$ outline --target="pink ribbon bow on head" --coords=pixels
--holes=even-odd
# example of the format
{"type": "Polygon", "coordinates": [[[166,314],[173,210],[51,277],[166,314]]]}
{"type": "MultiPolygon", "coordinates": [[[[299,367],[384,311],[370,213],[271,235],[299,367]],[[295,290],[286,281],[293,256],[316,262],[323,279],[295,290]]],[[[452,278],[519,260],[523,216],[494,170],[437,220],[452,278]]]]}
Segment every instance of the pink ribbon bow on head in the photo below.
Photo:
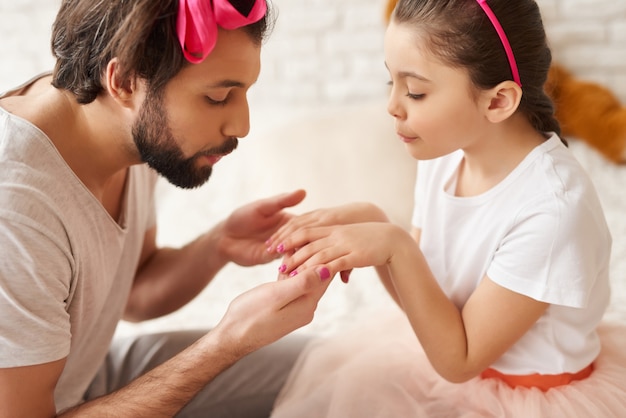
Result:
{"type": "Polygon", "coordinates": [[[202,62],[214,48],[217,41],[218,26],[227,30],[233,30],[257,22],[264,17],[267,9],[266,0],[256,0],[247,17],[243,15],[227,0],[179,0],[179,7],[177,19],[177,33],[185,58],[190,62],[196,64],[202,62]]]}

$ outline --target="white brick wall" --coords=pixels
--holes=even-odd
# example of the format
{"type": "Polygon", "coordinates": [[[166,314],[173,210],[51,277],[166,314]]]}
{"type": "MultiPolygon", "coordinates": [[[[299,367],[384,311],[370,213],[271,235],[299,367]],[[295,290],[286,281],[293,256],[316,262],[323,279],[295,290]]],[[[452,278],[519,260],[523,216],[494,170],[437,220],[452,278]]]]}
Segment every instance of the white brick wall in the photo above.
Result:
{"type": "MultiPolygon", "coordinates": [[[[289,105],[361,101],[385,95],[387,78],[382,53],[384,0],[273,0],[279,12],[278,25],[263,51],[263,69],[259,83],[251,93],[254,102],[289,105]]],[[[604,84],[612,90],[626,103],[626,0],[538,0],[543,13],[548,34],[556,59],[581,77],[604,84]]],[[[33,74],[52,66],[49,48],[50,26],[60,0],[0,0],[0,90],[5,90],[33,74]]]]}
{"type": "Polygon", "coordinates": [[[622,101],[626,104],[626,1],[622,0],[538,0],[543,12],[546,28],[556,60],[572,70],[579,76],[602,84],[614,91],[622,101]]]}

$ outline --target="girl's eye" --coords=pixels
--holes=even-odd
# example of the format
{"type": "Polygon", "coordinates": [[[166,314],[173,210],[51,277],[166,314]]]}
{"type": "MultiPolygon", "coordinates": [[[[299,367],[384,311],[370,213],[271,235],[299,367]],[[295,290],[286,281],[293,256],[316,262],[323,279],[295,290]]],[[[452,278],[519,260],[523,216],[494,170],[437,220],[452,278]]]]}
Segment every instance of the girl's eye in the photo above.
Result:
{"type": "Polygon", "coordinates": [[[413,94],[409,92],[405,95],[409,98],[413,100],[420,100],[424,98],[425,96],[425,94],[413,94]]]}

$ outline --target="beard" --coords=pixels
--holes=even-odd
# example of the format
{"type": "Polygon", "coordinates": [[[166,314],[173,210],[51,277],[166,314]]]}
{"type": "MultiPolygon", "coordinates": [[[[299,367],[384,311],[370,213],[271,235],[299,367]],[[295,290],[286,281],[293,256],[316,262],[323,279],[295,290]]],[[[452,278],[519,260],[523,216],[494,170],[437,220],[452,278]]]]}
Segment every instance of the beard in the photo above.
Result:
{"type": "Polygon", "coordinates": [[[172,184],[178,187],[186,189],[196,188],[207,182],[212,172],[212,166],[208,165],[198,167],[198,159],[206,156],[227,154],[235,150],[238,144],[238,138],[230,137],[218,147],[199,152],[190,157],[186,158],[171,132],[163,105],[162,93],[150,91],[144,101],[140,110],[139,116],[132,129],[133,139],[141,160],[165,178],[172,184]]]}

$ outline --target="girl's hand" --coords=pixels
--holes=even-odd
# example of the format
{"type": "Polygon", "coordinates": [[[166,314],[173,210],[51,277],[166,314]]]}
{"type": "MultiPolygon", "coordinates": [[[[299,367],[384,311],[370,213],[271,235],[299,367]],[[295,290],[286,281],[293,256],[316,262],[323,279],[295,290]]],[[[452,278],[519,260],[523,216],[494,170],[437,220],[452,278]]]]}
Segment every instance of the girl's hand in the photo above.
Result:
{"type": "Polygon", "coordinates": [[[325,227],[313,227],[300,229],[282,241],[282,247],[286,255],[280,268],[281,273],[292,276],[303,270],[316,265],[326,265],[332,273],[349,271],[354,268],[370,266],[380,266],[390,263],[397,249],[398,244],[404,242],[402,238],[409,234],[398,226],[387,222],[369,222],[325,227]]]}
{"type": "Polygon", "coordinates": [[[373,204],[372,203],[353,203],[336,207],[312,211],[299,216],[294,217],[274,233],[267,242],[267,251],[272,253],[276,252],[281,253],[285,252],[284,244],[280,246],[284,241],[296,231],[306,228],[339,225],[368,222],[388,222],[388,219],[382,210],[373,204]]]}

